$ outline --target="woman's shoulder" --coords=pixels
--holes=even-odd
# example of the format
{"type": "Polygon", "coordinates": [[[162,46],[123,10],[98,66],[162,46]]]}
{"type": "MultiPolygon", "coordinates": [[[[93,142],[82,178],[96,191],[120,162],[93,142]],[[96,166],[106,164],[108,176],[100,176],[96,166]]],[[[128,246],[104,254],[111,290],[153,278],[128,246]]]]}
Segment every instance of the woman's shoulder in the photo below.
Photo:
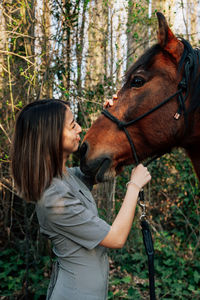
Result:
{"type": "Polygon", "coordinates": [[[63,205],[63,202],[65,198],[75,198],[71,187],[67,181],[61,178],[53,178],[53,179],[50,185],[44,192],[39,202],[45,204],[43,205],[48,206],[63,205]]]}
{"type": "Polygon", "coordinates": [[[62,178],[54,177],[49,187],[45,190],[44,194],[47,195],[54,193],[62,194],[69,190],[70,192],[70,186],[68,182],[62,178]]]}
{"type": "Polygon", "coordinates": [[[74,167],[70,168],[66,168],[67,172],[71,175],[76,177],[77,178],[91,191],[93,187],[94,183],[94,178],[90,176],[84,174],[80,169],[80,167],[74,167]]]}
{"type": "Polygon", "coordinates": [[[84,172],[83,174],[82,171],[81,172],[80,167],[76,166],[78,167],[69,167],[71,168],[66,167],[66,172],[72,176],[74,177],[74,176],[79,178],[80,180],[84,180],[83,179],[85,176],[84,172]]]}

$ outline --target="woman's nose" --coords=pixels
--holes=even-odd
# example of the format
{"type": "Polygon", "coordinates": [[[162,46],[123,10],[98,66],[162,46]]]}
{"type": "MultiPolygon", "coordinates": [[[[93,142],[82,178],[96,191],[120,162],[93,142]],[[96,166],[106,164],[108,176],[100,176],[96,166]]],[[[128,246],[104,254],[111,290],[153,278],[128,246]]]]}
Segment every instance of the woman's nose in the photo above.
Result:
{"type": "Polygon", "coordinates": [[[82,132],[82,130],[81,126],[77,123],[77,132],[80,133],[82,132]]]}

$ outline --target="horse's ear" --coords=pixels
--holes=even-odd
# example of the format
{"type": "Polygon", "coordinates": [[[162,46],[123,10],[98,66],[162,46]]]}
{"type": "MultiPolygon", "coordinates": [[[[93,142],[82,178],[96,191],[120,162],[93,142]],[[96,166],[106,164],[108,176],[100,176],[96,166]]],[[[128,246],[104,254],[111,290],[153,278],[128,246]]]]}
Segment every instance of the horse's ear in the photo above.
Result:
{"type": "Polygon", "coordinates": [[[159,12],[157,12],[157,16],[159,24],[159,27],[157,35],[158,37],[158,42],[162,48],[166,50],[168,52],[175,58],[177,62],[180,60],[184,47],[182,43],[178,40],[169,27],[167,22],[163,14],[159,12]]]}

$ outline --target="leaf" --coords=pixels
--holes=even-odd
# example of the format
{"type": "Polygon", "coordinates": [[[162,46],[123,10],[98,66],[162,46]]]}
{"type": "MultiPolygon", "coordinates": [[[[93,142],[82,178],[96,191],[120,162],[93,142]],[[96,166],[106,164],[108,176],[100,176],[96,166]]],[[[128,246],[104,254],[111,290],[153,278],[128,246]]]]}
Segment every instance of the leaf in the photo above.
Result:
{"type": "Polygon", "coordinates": [[[195,269],[194,274],[194,280],[196,284],[198,284],[200,277],[200,275],[195,269]]]}
{"type": "Polygon", "coordinates": [[[124,277],[122,280],[124,283],[130,283],[131,281],[131,276],[127,275],[129,276],[124,277]]]}

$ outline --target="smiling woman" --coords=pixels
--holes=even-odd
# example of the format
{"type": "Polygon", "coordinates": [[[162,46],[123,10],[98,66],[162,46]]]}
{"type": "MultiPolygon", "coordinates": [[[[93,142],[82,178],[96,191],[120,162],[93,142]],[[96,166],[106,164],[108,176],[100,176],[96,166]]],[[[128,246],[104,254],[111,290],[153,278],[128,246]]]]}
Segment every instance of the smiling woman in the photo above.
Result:
{"type": "Polygon", "coordinates": [[[139,191],[151,178],[147,169],[141,165],[132,171],[131,177],[123,203],[119,212],[111,226],[99,217],[95,202],[90,191],[94,181],[91,173],[87,176],[82,173],[79,168],[66,168],[68,156],[77,150],[79,145],[81,128],[75,121],[68,103],[61,100],[43,100],[34,102],[24,107],[17,117],[12,148],[12,173],[19,193],[26,201],[32,201],[36,203],[36,210],[41,232],[51,240],[57,260],[54,266],[47,294],[47,299],[56,300],[103,300],[107,299],[108,275],[108,260],[106,248],[121,248],[125,243],[132,225],[139,191]]]}

